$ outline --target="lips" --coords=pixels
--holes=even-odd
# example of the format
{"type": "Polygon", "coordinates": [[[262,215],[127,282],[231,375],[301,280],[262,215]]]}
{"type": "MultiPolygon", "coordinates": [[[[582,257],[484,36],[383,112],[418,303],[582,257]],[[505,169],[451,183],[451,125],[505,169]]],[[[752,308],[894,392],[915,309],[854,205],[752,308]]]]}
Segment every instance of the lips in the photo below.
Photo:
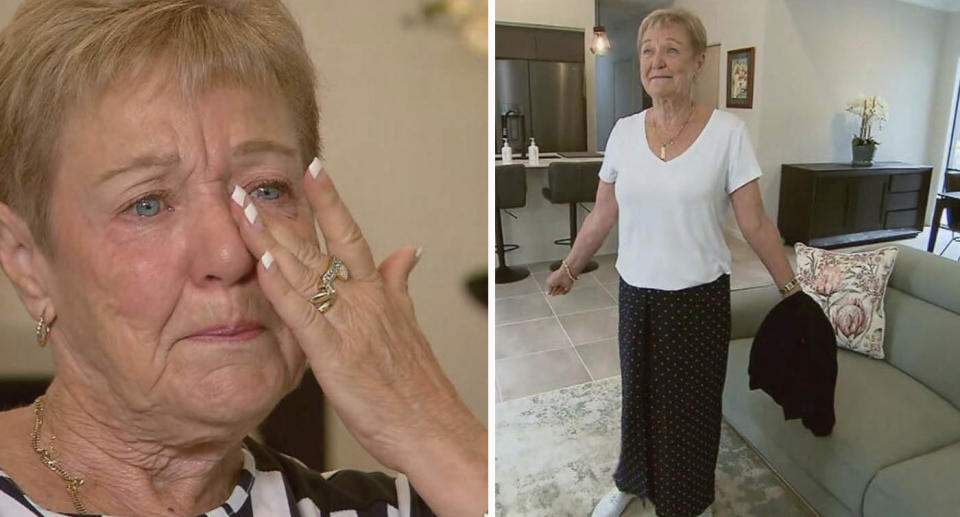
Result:
{"type": "Polygon", "coordinates": [[[245,341],[253,338],[263,332],[264,327],[256,322],[248,322],[244,321],[235,323],[212,326],[192,334],[187,339],[191,339],[205,341],[245,341]]]}

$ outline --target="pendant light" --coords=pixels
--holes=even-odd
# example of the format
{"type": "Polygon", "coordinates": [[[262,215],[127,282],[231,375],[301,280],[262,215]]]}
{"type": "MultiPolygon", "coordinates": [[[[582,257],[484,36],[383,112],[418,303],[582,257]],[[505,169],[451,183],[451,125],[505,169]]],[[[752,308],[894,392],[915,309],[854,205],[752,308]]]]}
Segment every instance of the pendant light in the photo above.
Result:
{"type": "MultiPolygon", "coordinates": [[[[592,43],[590,48],[591,52],[597,55],[605,55],[610,49],[611,47],[604,25],[596,25],[593,29],[593,36],[592,43]]],[[[599,24],[599,0],[595,0],[595,22],[599,24]]]]}

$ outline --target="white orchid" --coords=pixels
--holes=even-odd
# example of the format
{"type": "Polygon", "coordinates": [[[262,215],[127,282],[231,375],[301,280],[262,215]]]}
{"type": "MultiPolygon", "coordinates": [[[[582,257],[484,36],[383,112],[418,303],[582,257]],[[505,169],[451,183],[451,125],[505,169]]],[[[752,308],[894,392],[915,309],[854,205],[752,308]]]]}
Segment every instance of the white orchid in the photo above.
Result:
{"type": "Polygon", "coordinates": [[[861,119],[861,125],[859,135],[854,136],[854,145],[875,144],[879,143],[871,137],[871,127],[874,120],[878,121],[879,130],[882,130],[883,122],[887,121],[888,115],[888,106],[885,100],[878,96],[867,96],[862,94],[848,102],[845,111],[855,114],[861,119]]]}

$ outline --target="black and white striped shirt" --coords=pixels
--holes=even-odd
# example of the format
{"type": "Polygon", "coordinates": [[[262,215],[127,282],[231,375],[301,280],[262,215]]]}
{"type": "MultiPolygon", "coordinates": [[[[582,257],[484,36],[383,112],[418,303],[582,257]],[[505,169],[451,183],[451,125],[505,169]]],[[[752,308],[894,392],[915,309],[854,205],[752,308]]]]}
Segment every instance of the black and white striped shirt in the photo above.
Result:
{"type": "MultiPolygon", "coordinates": [[[[399,475],[395,479],[381,473],[367,473],[345,470],[322,474],[309,469],[299,461],[271,450],[251,440],[247,440],[243,451],[244,459],[243,472],[231,495],[223,505],[205,514],[206,517],[434,517],[433,513],[408,483],[405,476],[399,475]]],[[[0,517],[63,517],[63,514],[48,511],[33,502],[4,471],[0,469],[0,517]]]]}

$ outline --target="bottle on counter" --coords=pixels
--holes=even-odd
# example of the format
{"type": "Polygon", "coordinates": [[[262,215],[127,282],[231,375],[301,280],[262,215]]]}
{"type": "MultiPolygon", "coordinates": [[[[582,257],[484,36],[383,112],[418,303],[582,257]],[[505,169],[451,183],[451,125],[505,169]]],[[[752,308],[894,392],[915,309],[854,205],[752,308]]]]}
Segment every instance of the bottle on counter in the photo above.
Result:
{"type": "Polygon", "coordinates": [[[502,162],[504,164],[508,164],[512,163],[512,151],[507,139],[504,138],[503,146],[501,150],[502,162]]]}
{"type": "Polygon", "coordinates": [[[528,157],[529,165],[535,166],[539,165],[539,149],[535,142],[534,138],[531,136],[531,143],[528,149],[528,157]]]}

